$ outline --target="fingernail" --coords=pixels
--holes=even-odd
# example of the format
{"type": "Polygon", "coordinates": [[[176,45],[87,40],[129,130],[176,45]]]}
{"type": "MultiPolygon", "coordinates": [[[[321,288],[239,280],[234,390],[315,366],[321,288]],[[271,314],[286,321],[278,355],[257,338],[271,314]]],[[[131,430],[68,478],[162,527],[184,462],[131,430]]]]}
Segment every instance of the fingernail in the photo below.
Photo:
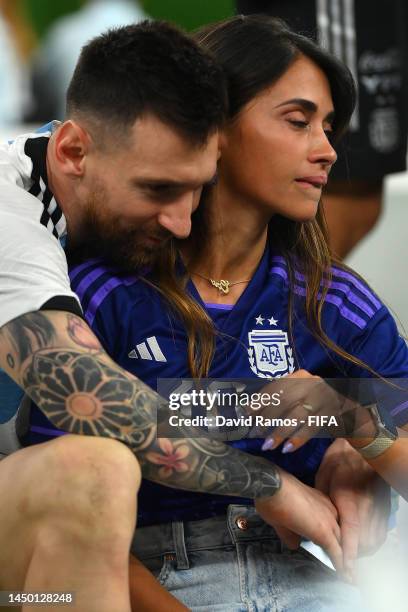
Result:
{"type": "Polygon", "coordinates": [[[284,454],[292,452],[295,448],[293,444],[289,441],[284,444],[284,445],[281,452],[284,454]]]}
{"type": "Polygon", "coordinates": [[[270,437],[272,438],[267,438],[264,442],[261,448],[263,452],[264,451],[271,450],[274,444],[274,438],[270,437]]]}
{"type": "Polygon", "coordinates": [[[345,579],[348,583],[353,584],[354,582],[353,572],[348,570],[346,570],[344,574],[345,579]]]}

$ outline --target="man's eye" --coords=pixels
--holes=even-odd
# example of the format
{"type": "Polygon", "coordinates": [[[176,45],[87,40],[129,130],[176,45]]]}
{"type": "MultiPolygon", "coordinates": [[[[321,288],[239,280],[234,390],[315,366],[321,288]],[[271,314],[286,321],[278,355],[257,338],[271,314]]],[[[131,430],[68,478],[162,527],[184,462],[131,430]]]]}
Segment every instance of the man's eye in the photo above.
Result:
{"type": "Polygon", "coordinates": [[[158,185],[156,186],[152,186],[147,188],[147,195],[152,198],[159,200],[168,200],[173,198],[177,196],[177,190],[174,186],[158,185]]]}
{"type": "Polygon", "coordinates": [[[151,192],[155,194],[160,194],[165,193],[171,190],[171,187],[167,185],[152,185],[147,187],[147,189],[151,192]]]}

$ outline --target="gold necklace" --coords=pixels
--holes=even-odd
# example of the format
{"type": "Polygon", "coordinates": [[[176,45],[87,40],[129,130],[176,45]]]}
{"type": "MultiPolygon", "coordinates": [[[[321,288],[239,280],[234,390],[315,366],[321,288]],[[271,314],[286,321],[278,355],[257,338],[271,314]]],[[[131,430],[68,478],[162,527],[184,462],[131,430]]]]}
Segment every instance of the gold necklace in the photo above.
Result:
{"type": "Polygon", "coordinates": [[[202,275],[198,273],[192,272],[191,274],[195,275],[203,279],[208,281],[213,286],[218,289],[220,293],[227,294],[229,293],[230,287],[240,284],[246,283],[250,282],[250,279],[231,283],[231,282],[225,279],[216,280],[202,275]]]}

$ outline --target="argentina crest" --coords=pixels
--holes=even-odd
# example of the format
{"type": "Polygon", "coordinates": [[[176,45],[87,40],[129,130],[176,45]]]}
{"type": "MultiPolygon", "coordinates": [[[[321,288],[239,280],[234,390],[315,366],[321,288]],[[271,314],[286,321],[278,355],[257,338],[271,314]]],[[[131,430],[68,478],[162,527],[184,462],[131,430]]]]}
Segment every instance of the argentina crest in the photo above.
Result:
{"type": "Polygon", "coordinates": [[[289,344],[287,332],[276,328],[278,321],[272,317],[270,318],[259,316],[255,318],[257,326],[262,326],[262,329],[253,329],[248,333],[249,349],[248,347],[249,364],[251,369],[258,377],[265,378],[277,378],[293,372],[295,368],[294,364],[293,351],[289,344]]]}

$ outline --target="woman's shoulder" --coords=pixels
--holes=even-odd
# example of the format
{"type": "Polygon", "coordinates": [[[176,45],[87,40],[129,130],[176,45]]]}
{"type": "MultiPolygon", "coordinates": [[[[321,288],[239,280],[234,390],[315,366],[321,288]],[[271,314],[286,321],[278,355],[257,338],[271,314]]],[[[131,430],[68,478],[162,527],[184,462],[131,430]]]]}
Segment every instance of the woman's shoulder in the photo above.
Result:
{"type": "MultiPolygon", "coordinates": [[[[334,323],[343,322],[364,330],[368,324],[381,311],[386,311],[386,307],[376,293],[364,279],[355,271],[342,263],[333,263],[330,267],[328,273],[321,279],[317,299],[324,299],[323,313],[325,317],[331,319],[334,323]]],[[[294,261],[289,262],[287,258],[275,254],[271,257],[269,271],[271,277],[280,278],[287,291],[297,297],[296,304],[298,309],[305,307],[306,297],[312,283],[312,279],[308,277],[302,266],[294,261]]]]}
{"type": "Polygon", "coordinates": [[[368,283],[356,272],[350,268],[342,264],[333,264],[330,269],[330,278],[322,282],[322,287],[328,291],[324,296],[325,305],[330,306],[337,310],[338,315],[353,325],[361,329],[365,329],[370,322],[382,311],[386,310],[384,305],[378,296],[368,283]]]}

